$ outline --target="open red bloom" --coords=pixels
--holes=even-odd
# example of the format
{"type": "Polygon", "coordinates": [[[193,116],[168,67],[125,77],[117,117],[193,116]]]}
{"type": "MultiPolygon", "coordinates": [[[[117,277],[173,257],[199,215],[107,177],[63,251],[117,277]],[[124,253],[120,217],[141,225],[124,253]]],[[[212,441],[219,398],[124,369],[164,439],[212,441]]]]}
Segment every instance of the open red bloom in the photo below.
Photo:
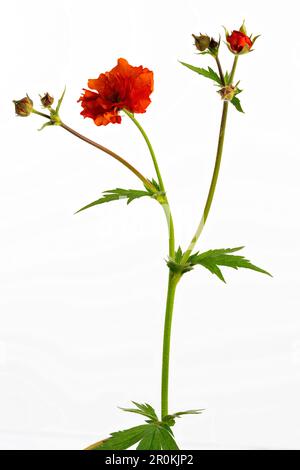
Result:
{"type": "Polygon", "coordinates": [[[85,89],[83,94],[79,99],[83,109],[81,113],[84,117],[88,117],[93,119],[96,125],[106,125],[109,123],[121,123],[120,110],[125,109],[133,113],[144,113],[151,101],[149,97],[153,90],[153,72],[148,69],[141,66],[137,67],[132,67],[124,58],[119,58],[117,66],[110,71],[100,74],[97,79],[89,79],[88,84],[89,88],[95,91],[85,89]]]}
{"type": "Polygon", "coordinates": [[[229,44],[231,51],[237,54],[241,53],[242,52],[249,52],[253,44],[252,40],[247,35],[240,31],[234,30],[231,34],[226,36],[227,43],[229,44]]]}

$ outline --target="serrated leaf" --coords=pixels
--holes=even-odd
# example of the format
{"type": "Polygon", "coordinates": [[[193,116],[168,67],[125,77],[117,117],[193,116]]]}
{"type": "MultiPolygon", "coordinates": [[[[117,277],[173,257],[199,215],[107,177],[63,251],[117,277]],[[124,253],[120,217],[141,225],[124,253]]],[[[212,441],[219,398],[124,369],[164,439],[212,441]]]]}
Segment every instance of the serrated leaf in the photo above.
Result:
{"type": "Polygon", "coordinates": [[[138,443],[137,450],[178,450],[178,447],[174,439],[171,429],[165,425],[151,423],[138,426],[125,430],[112,433],[108,439],[99,442],[89,447],[88,450],[126,450],[138,443]]]}
{"type": "Polygon", "coordinates": [[[154,425],[149,425],[137,447],[136,450],[161,450],[161,436],[160,429],[158,426],[154,425]]]}
{"type": "Polygon", "coordinates": [[[190,410],[182,411],[171,414],[173,415],[168,415],[175,418],[180,417],[184,415],[190,415],[188,414],[195,415],[200,414],[205,410],[203,409],[193,409],[195,410],[190,410]]]}
{"type": "Polygon", "coordinates": [[[105,203],[122,199],[127,199],[127,205],[134,200],[146,196],[151,197],[151,193],[147,191],[127,189],[117,188],[112,190],[107,190],[103,192],[103,196],[99,199],[98,199],[76,211],[78,213],[91,207],[105,203]]]}
{"type": "Polygon", "coordinates": [[[156,413],[153,407],[149,404],[148,403],[142,404],[132,401],[132,403],[137,407],[135,408],[125,408],[119,407],[124,411],[139,414],[148,418],[153,421],[158,421],[158,418],[156,413]]]}
{"type": "Polygon", "coordinates": [[[193,71],[199,74],[216,82],[220,85],[222,85],[222,82],[218,74],[210,67],[207,69],[196,67],[192,65],[183,62],[179,62],[183,65],[193,71]]]}
{"type": "Polygon", "coordinates": [[[239,98],[236,96],[234,96],[230,102],[231,102],[231,103],[237,110],[238,111],[242,113],[244,113],[244,109],[243,111],[239,98]]]}
{"type": "Polygon", "coordinates": [[[254,265],[248,260],[244,256],[232,255],[232,253],[240,250],[245,247],[237,247],[235,248],[231,248],[211,250],[203,253],[197,253],[193,255],[189,258],[189,262],[193,265],[201,265],[207,269],[212,273],[218,276],[221,281],[225,282],[225,280],[219,266],[226,266],[235,269],[243,268],[252,270],[272,276],[267,271],[254,265]]]}
{"type": "Polygon", "coordinates": [[[196,409],[192,410],[189,410],[177,412],[169,415],[164,416],[163,421],[165,423],[169,426],[173,426],[175,425],[175,421],[178,417],[179,418],[184,415],[196,415],[200,414],[205,410],[203,409],[196,409]]]}
{"type": "Polygon", "coordinates": [[[145,424],[138,426],[125,430],[111,433],[111,437],[94,445],[89,447],[90,450],[125,450],[131,447],[142,439],[149,425],[145,424]]]}
{"type": "Polygon", "coordinates": [[[161,449],[164,450],[179,450],[179,448],[171,432],[172,431],[165,428],[161,428],[160,432],[161,434],[161,449]]]}

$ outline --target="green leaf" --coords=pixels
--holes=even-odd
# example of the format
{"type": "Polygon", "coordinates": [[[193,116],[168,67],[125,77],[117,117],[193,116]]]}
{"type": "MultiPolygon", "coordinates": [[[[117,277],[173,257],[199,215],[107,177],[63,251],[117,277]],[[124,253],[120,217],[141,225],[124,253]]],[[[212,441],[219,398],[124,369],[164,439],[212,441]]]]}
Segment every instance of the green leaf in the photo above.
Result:
{"type": "Polygon", "coordinates": [[[111,433],[111,437],[95,445],[90,447],[91,450],[125,450],[131,447],[142,439],[145,433],[149,426],[147,423],[143,425],[138,426],[125,430],[111,433]]]}
{"type": "Polygon", "coordinates": [[[140,404],[136,402],[132,401],[132,403],[137,407],[135,408],[123,408],[119,407],[124,411],[139,414],[148,418],[153,421],[157,422],[158,418],[155,411],[151,405],[146,403],[144,404],[140,404]]]}
{"type": "Polygon", "coordinates": [[[241,105],[239,98],[235,95],[230,102],[231,102],[231,103],[237,110],[238,111],[242,113],[244,113],[244,112],[241,105]]]}
{"type": "Polygon", "coordinates": [[[161,449],[164,450],[179,450],[179,448],[172,434],[170,429],[162,428],[160,429],[161,437],[161,449]]]}
{"type": "Polygon", "coordinates": [[[200,414],[205,410],[203,409],[196,409],[192,410],[188,410],[180,412],[177,412],[171,415],[167,415],[175,418],[182,417],[180,416],[191,414],[191,415],[200,414]]]}
{"type": "Polygon", "coordinates": [[[88,450],[125,450],[133,446],[138,443],[137,450],[178,450],[178,447],[175,441],[171,430],[168,426],[157,423],[151,423],[138,426],[125,430],[112,433],[108,439],[99,442],[89,447],[88,450]]]}
{"type": "Polygon", "coordinates": [[[161,450],[161,437],[160,430],[159,426],[153,425],[148,425],[148,429],[146,430],[145,431],[143,436],[139,444],[136,449],[137,450],[161,450]]]}
{"type": "Polygon", "coordinates": [[[66,86],[65,86],[61,96],[58,101],[58,102],[57,106],[55,110],[55,114],[58,115],[59,113],[60,108],[65,95],[66,90],[66,86]]]}
{"type": "Polygon", "coordinates": [[[122,199],[127,199],[127,205],[134,200],[146,196],[150,197],[153,195],[147,191],[127,189],[117,188],[112,190],[107,190],[103,192],[103,197],[79,209],[76,213],[78,213],[91,207],[105,203],[122,199]]]}
{"type": "Polygon", "coordinates": [[[196,67],[192,65],[183,62],[179,62],[183,65],[193,71],[201,75],[214,81],[218,83],[218,85],[222,85],[222,82],[218,74],[210,67],[207,69],[196,67]]]}
{"type": "Polygon", "coordinates": [[[172,413],[174,414],[167,415],[163,418],[163,422],[167,424],[169,426],[173,426],[175,425],[175,421],[176,419],[181,417],[181,416],[190,414],[193,415],[200,414],[205,410],[203,409],[196,409],[194,410],[188,410],[180,412],[172,413]]]}
{"type": "Polygon", "coordinates": [[[230,254],[240,250],[245,247],[237,247],[235,248],[231,248],[211,250],[200,254],[196,253],[190,257],[188,261],[193,265],[201,265],[207,269],[212,273],[218,276],[221,281],[225,282],[225,280],[219,266],[225,266],[230,267],[234,269],[244,268],[253,270],[270,276],[272,275],[265,270],[254,265],[248,260],[243,256],[230,254]]]}
{"type": "Polygon", "coordinates": [[[228,71],[226,71],[224,77],[225,86],[226,85],[230,84],[229,83],[230,75],[228,71]]]}

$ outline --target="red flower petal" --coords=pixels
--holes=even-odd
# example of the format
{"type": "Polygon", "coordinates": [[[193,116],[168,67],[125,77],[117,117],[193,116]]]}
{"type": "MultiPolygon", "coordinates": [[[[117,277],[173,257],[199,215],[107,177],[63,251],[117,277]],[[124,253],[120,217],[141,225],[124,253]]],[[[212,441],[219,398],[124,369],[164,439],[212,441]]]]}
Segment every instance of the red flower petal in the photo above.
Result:
{"type": "Polygon", "coordinates": [[[88,80],[88,87],[96,91],[84,90],[83,94],[79,100],[83,108],[81,114],[85,117],[91,117],[97,125],[105,125],[109,123],[121,123],[121,118],[118,114],[121,109],[125,108],[129,111],[135,113],[144,113],[151,101],[150,96],[153,90],[153,73],[148,69],[141,66],[137,67],[132,67],[125,59],[120,58],[117,65],[109,72],[100,74],[98,78],[88,80]]]}
{"type": "Polygon", "coordinates": [[[245,46],[248,46],[250,50],[253,44],[250,38],[246,35],[240,31],[238,31],[234,30],[231,34],[226,37],[228,43],[229,43],[230,47],[233,52],[238,53],[242,51],[245,46]]]}

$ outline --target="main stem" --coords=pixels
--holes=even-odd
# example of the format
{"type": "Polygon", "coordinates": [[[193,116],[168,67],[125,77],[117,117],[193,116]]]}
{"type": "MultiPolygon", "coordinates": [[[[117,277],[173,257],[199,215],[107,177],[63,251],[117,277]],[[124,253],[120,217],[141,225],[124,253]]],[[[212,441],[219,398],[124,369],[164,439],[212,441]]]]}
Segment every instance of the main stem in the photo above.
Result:
{"type": "MultiPolygon", "coordinates": [[[[170,347],[171,341],[171,332],[173,312],[176,287],[180,278],[181,277],[169,270],[168,288],[167,295],[165,316],[163,342],[162,366],[161,385],[161,420],[168,414],[168,402],[169,380],[170,347]]],[[[138,121],[135,119],[134,115],[127,110],[123,109],[126,114],[138,128],[144,138],[149,150],[155,169],[161,191],[165,193],[165,188],[154,150],[150,141],[145,131],[138,121]]],[[[168,224],[169,238],[169,257],[174,259],[175,253],[175,236],[174,225],[170,207],[166,194],[163,194],[163,199],[161,203],[163,207],[168,224]]]]}
{"type": "Polygon", "coordinates": [[[161,420],[168,414],[169,378],[170,349],[171,337],[171,331],[173,312],[176,287],[180,278],[175,274],[170,271],[169,274],[168,288],[166,306],[164,329],[163,344],[162,366],[161,387],[161,420]]]}

